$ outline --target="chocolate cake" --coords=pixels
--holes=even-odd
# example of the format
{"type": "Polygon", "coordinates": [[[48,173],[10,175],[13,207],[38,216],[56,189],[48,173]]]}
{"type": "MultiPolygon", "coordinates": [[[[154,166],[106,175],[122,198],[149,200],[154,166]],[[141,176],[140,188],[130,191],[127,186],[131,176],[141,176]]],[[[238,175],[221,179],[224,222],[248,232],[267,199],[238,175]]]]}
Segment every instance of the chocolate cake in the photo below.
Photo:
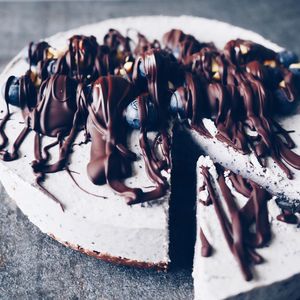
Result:
{"type": "MultiPolygon", "coordinates": [[[[231,39],[225,42],[224,26],[215,26],[216,38],[211,41],[207,38],[201,39],[201,32],[205,32],[206,21],[199,19],[201,26],[193,27],[198,19],[188,18],[190,30],[172,29],[180,18],[167,23],[160,17],[151,32],[141,31],[141,18],[134,21],[115,20],[85,27],[43,41],[30,43],[28,48],[11,62],[1,76],[0,82],[3,86],[2,119],[0,125],[1,145],[1,180],[9,193],[26,215],[42,230],[66,245],[93,256],[129,265],[166,269],[170,261],[170,236],[177,230],[186,230],[189,242],[193,242],[193,223],[185,220],[186,228],[175,219],[181,212],[193,212],[194,199],[184,200],[174,185],[180,185],[176,159],[182,161],[187,175],[193,169],[202,179],[197,202],[197,237],[194,266],[195,297],[203,299],[221,299],[246,293],[249,298],[254,289],[286,280],[300,272],[295,267],[277,277],[267,273],[278,265],[271,261],[276,251],[284,256],[291,248],[284,246],[290,242],[295,252],[299,251],[297,240],[299,203],[299,182],[300,156],[297,147],[300,142],[297,132],[300,83],[300,65],[296,55],[269,43],[258,36],[241,31],[238,37],[233,27],[231,39]],[[259,276],[253,275],[253,263],[264,265],[262,256],[254,248],[270,245],[266,254],[267,261],[259,276]],[[222,275],[232,264],[232,256],[241,269],[241,276],[234,271],[234,277],[222,275]],[[249,199],[242,209],[237,205],[231,193],[237,193],[249,199]],[[197,151],[209,155],[210,159],[200,158],[197,169],[190,156],[197,151]],[[250,282],[226,290],[220,287],[241,281],[250,282]],[[270,227],[270,211],[282,210],[270,227]],[[177,138],[182,134],[193,139],[180,143],[177,138]],[[228,244],[231,257],[220,243],[221,239],[228,244]],[[271,250],[273,238],[280,245],[271,250]],[[227,258],[219,264],[219,255],[227,258]],[[288,235],[280,234],[281,230],[290,231],[288,235]],[[156,25],[160,34],[154,35],[156,25]]],[[[274,300],[286,294],[294,300],[294,280],[287,294],[274,293],[274,300]]],[[[292,255],[283,264],[290,265],[292,255]]],[[[142,23],[155,19],[145,18],[142,23]]],[[[184,217],[193,218],[191,213],[184,217]]]]}

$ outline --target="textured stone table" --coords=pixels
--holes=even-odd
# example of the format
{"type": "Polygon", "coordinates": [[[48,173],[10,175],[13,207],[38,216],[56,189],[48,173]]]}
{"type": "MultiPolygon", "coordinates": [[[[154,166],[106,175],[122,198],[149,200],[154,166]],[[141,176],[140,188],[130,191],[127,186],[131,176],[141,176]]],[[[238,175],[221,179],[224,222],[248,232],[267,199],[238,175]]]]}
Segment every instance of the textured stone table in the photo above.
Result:
{"type": "MultiPolygon", "coordinates": [[[[189,268],[174,269],[169,273],[160,273],[117,266],[94,259],[66,248],[44,235],[28,221],[7,195],[1,186],[0,189],[0,299],[155,299],[191,299],[193,294],[191,272],[189,268]]],[[[20,1],[0,2],[0,17],[1,21],[0,32],[1,45],[0,56],[0,70],[23,47],[31,40],[37,40],[43,37],[84,24],[95,22],[108,18],[133,15],[154,14],[176,15],[185,14],[217,19],[256,31],[271,40],[300,54],[300,2],[296,0],[274,1],[245,0],[169,1],[123,0],[125,1],[98,1],[30,2],[20,1]]]]}

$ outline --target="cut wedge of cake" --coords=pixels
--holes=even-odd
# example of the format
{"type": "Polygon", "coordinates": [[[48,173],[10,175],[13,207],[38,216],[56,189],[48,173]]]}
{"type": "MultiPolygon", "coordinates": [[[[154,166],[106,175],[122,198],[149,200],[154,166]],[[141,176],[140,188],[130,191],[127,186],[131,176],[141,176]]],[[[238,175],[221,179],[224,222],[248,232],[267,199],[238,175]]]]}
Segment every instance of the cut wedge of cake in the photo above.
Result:
{"type": "MultiPolygon", "coordinates": [[[[250,181],[244,179],[216,164],[208,157],[201,156],[198,161],[197,168],[197,238],[195,250],[193,275],[194,281],[195,299],[298,299],[300,274],[299,257],[300,245],[299,234],[300,229],[294,224],[288,224],[276,219],[281,212],[276,203],[276,197],[272,197],[262,188],[250,181]],[[243,226],[243,230],[239,231],[239,226],[243,226]],[[250,208],[251,201],[255,206],[250,208]],[[249,193],[248,198],[244,195],[249,193]]],[[[296,222],[294,214],[290,221],[296,222]]]]}

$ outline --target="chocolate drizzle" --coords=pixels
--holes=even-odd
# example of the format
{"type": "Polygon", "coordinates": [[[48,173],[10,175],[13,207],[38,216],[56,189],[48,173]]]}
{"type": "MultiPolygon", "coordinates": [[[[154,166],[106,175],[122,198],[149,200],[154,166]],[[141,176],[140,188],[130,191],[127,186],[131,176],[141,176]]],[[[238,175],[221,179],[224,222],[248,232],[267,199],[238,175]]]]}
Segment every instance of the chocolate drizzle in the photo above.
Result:
{"type": "Polygon", "coordinates": [[[200,232],[201,248],[201,255],[204,257],[208,257],[212,255],[212,249],[213,251],[212,247],[208,241],[202,229],[200,227],[200,232]]]}
{"type": "MultiPolygon", "coordinates": [[[[175,91],[184,111],[184,118],[189,119],[191,128],[208,137],[212,137],[202,122],[205,117],[213,120],[217,129],[216,138],[243,153],[253,151],[263,166],[267,157],[271,156],[291,179],[292,173],[284,162],[300,170],[300,157],[291,150],[295,145],[289,134],[274,119],[276,103],[276,91],[283,93],[290,102],[296,101],[299,92],[294,74],[278,62],[278,53],[252,42],[238,39],[227,43],[221,52],[211,43],[202,43],[192,36],[175,29],[165,33],[162,44],[156,40],[150,41],[141,33],[137,33],[137,42],[133,50],[131,37],[123,36],[118,30],[110,29],[103,39],[103,45],[99,44],[94,36],[75,35],[69,39],[68,49],[61,53],[52,48],[47,42],[31,43],[28,50],[29,72],[19,79],[20,88],[19,103],[26,125],[14,144],[12,153],[4,150],[8,142],[4,129],[6,123],[10,116],[9,105],[9,88],[13,80],[8,78],[5,94],[7,105],[7,113],[0,124],[1,152],[3,160],[12,160],[18,158],[18,149],[30,130],[35,130],[35,160],[31,165],[41,181],[46,173],[56,172],[67,168],[67,161],[75,138],[79,130],[86,128],[91,140],[91,155],[87,170],[90,179],[96,184],[107,184],[118,193],[126,198],[128,204],[144,202],[163,196],[168,188],[168,183],[163,173],[171,170],[169,123],[173,117],[170,110],[171,98],[175,91]],[[147,173],[156,188],[146,193],[139,188],[130,188],[124,184],[124,179],[130,176],[132,162],[137,158],[128,148],[127,141],[128,129],[125,122],[124,112],[128,104],[137,98],[140,127],[140,146],[147,173]],[[148,137],[149,129],[147,122],[150,113],[148,107],[149,100],[158,117],[156,129],[157,135],[153,142],[148,137]],[[49,150],[59,144],[59,160],[53,164],[49,164],[49,150]],[[42,136],[56,137],[56,141],[42,149],[42,136]]],[[[261,192],[251,185],[237,186],[245,193],[250,190],[249,198],[261,192]]],[[[251,200],[249,205],[256,211],[255,200],[251,200]]],[[[232,215],[236,214],[236,208],[232,207],[232,215]]],[[[265,236],[261,235],[257,240],[264,240],[265,236]]],[[[239,179],[231,179],[237,183],[241,183],[239,179]]],[[[259,218],[254,214],[251,219],[259,218]]]]}
{"type": "Polygon", "coordinates": [[[225,47],[223,52],[215,49],[205,48],[185,59],[186,66],[192,69],[194,76],[186,79],[184,89],[188,92],[182,93],[182,88],[177,90],[182,96],[182,101],[186,110],[187,115],[191,115],[188,107],[196,107],[196,114],[200,109],[198,120],[193,120],[192,125],[201,133],[207,136],[207,132],[203,128],[202,119],[206,117],[213,120],[217,128],[216,138],[230,145],[242,153],[254,152],[260,163],[264,166],[266,158],[270,156],[286,174],[288,178],[292,178],[292,173],[284,162],[296,169],[300,169],[300,156],[291,150],[295,145],[288,133],[273,119],[276,106],[276,89],[281,90],[290,101],[295,101],[300,91],[295,84],[295,77],[290,71],[278,63],[276,53],[262,46],[248,41],[236,40],[228,43],[225,47]],[[280,75],[279,80],[274,77],[274,72],[267,66],[263,64],[270,60],[274,61],[280,75]],[[198,89],[204,90],[201,95],[189,92],[198,89]],[[253,131],[251,135],[246,134],[247,130],[253,131]]]}
{"type": "Polygon", "coordinates": [[[75,81],[64,75],[53,75],[43,82],[37,95],[34,87],[29,77],[26,75],[19,79],[20,90],[19,103],[25,122],[25,126],[14,143],[12,152],[4,151],[1,152],[3,160],[8,161],[18,158],[18,151],[27,134],[32,130],[35,130],[34,151],[35,159],[32,163],[32,167],[36,175],[36,183],[54,200],[60,204],[59,200],[48,191],[42,187],[41,183],[45,177],[45,173],[51,173],[59,171],[65,168],[71,149],[72,144],[77,134],[81,127],[85,122],[85,112],[84,114],[85,105],[76,91],[79,86],[75,81]],[[50,158],[49,150],[59,144],[59,158],[57,162],[49,165],[48,162],[50,158]],[[56,141],[48,145],[41,149],[41,136],[56,137],[56,141]]]}
{"type": "Polygon", "coordinates": [[[32,42],[29,44],[28,51],[28,60],[30,67],[38,65],[39,62],[44,61],[48,59],[48,50],[50,47],[50,46],[47,42],[43,41],[42,42],[36,43],[36,44],[32,42]]]}
{"type": "MultiPolygon", "coordinates": [[[[224,170],[219,164],[215,164],[218,176],[216,182],[221,190],[222,200],[217,194],[212,184],[212,180],[209,171],[207,167],[202,167],[201,172],[204,178],[204,184],[209,194],[209,201],[203,204],[208,205],[213,204],[216,214],[218,218],[227,243],[230,250],[235,257],[239,265],[244,277],[248,282],[253,277],[251,269],[251,264],[258,264],[263,262],[263,258],[255,251],[255,248],[262,247],[270,240],[271,236],[270,227],[268,219],[268,215],[267,202],[270,198],[270,194],[253,182],[245,179],[238,175],[231,172],[228,177],[236,191],[244,195],[248,200],[245,205],[240,209],[237,205],[235,199],[226,182],[224,174],[224,170]],[[228,208],[228,216],[225,212],[224,205],[228,208]],[[249,228],[255,225],[255,233],[249,228]]],[[[208,247],[202,235],[201,239],[205,249],[208,247]]]]}
{"type": "Polygon", "coordinates": [[[150,178],[156,185],[155,189],[148,192],[144,192],[139,188],[131,188],[125,185],[122,180],[130,175],[130,162],[136,159],[135,154],[130,151],[126,144],[126,127],[124,118],[122,117],[124,109],[135,97],[135,91],[132,84],[120,77],[116,76],[100,77],[92,86],[93,104],[89,107],[88,130],[91,136],[92,143],[91,150],[91,159],[87,167],[88,174],[94,184],[102,184],[106,183],[122,196],[124,196],[128,204],[134,204],[156,199],[164,195],[165,191],[168,186],[166,179],[161,174],[161,170],[165,169],[169,166],[164,161],[160,161],[155,154],[155,149],[150,147],[148,142],[144,125],[145,115],[145,102],[140,96],[138,101],[140,116],[141,114],[141,130],[140,145],[146,165],[146,169],[150,178]]]}
{"type": "Polygon", "coordinates": [[[214,47],[213,43],[202,43],[197,40],[194,36],[187,34],[186,35],[183,31],[176,29],[172,29],[172,30],[164,34],[163,39],[163,43],[166,47],[168,49],[173,52],[176,58],[180,61],[182,61],[187,57],[195,53],[200,51],[203,48],[207,46],[214,47]]]}

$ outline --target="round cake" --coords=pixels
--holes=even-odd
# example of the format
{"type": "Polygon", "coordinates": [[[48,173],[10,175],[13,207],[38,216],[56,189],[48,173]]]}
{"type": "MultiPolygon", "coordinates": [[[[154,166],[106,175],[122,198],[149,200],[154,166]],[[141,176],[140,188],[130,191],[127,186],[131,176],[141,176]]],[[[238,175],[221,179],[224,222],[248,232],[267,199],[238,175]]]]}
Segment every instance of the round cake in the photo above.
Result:
{"type": "Polygon", "coordinates": [[[300,66],[296,55],[252,32],[214,20],[191,17],[144,16],[109,20],[55,35],[37,43],[32,43],[10,62],[0,76],[2,90],[0,134],[2,139],[0,169],[2,183],[10,196],[29,219],[44,232],[68,247],[105,260],[133,266],[166,270],[171,262],[176,264],[172,239],[176,238],[176,232],[182,231],[190,245],[196,241],[194,269],[195,299],[221,299],[233,297],[263,297],[269,293],[275,299],[286,297],[297,300],[296,283],[299,278],[300,268],[291,265],[300,250],[299,230],[300,158],[297,147],[300,143],[298,108],[300,66]],[[282,266],[272,262],[277,250],[285,257],[281,264],[287,269],[279,276],[272,276],[273,269],[282,266]],[[192,177],[185,186],[177,174],[182,171],[192,177]],[[230,251],[224,253],[224,263],[218,261],[227,242],[230,251]],[[235,277],[225,273],[231,263],[235,277]],[[282,292],[282,287],[288,284],[289,288],[282,292]],[[197,188],[197,193],[185,193],[197,188]],[[243,196],[250,200],[245,205],[243,196]]]}

